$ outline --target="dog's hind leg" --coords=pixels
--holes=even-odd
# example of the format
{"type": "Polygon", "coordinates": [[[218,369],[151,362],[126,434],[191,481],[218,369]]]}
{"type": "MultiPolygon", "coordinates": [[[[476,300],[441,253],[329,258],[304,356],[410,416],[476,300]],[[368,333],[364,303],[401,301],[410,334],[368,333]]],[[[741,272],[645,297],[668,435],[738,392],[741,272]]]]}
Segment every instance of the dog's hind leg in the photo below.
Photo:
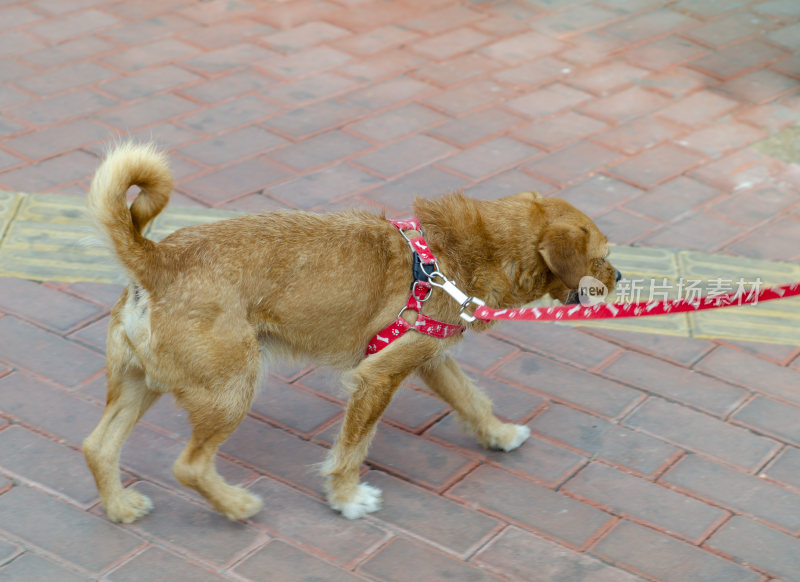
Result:
{"type": "MultiPolygon", "coordinates": [[[[176,390],[176,399],[188,412],[193,428],[193,433],[187,445],[173,466],[173,474],[183,484],[196,490],[204,496],[215,509],[230,519],[245,519],[257,513],[262,507],[261,499],[240,487],[229,485],[217,472],[215,466],[215,456],[219,447],[234,431],[246,415],[254,398],[258,376],[257,370],[247,370],[247,366],[243,365],[244,370],[237,377],[217,386],[176,390]]],[[[250,368],[257,368],[257,358],[250,368]]]]}
{"type": "Polygon", "coordinates": [[[140,368],[129,366],[118,368],[110,364],[107,368],[108,376],[108,391],[107,404],[103,415],[98,425],[83,443],[83,451],[97,486],[101,502],[110,520],[117,522],[130,523],[148,513],[152,507],[150,499],[135,490],[123,488],[120,477],[119,462],[122,447],[124,442],[140,418],[162,394],[151,390],[146,385],[144,373],[140,368]]]}
{"type": "Polygon", "coordinates": [[[491,399],[467,377],[452,357],[447,355],[418,370],[420,376],[431,390],[456,410],[460,418],[475,435],[484,447],[508,451],[518,448],[530,436],[530,430],[525,426],[502,422],[493,414],[491,399]]]}

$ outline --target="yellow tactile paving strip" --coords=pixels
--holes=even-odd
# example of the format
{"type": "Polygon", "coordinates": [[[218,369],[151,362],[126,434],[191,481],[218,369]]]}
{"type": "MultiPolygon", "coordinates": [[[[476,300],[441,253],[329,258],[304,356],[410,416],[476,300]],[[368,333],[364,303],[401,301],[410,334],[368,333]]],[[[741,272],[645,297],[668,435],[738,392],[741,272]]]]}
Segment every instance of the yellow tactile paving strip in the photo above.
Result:
{"type": "MultiPolygon", "coordinates": [[[[44,194],[28,194],[0,192],[0,275],[38,280],[73,282],[81,281],[123,283],[124,278],[109,252],[86,242],[94,232],[82,197],[44,194]]],[[[666,278],[670,296],[676,296],[678,279],[699,280],[704,288],[713,279],[754,281],[759,278],[764,286],[800,280],[800,265],[688,251],[676,251],[660,248],[614,246],[612,260],[628,280],[642,280],[642,300],[648,300],[650,280],[660,286],[666,278]]],[[[800,298],[791,298],[757,306],[616,321],[606,320],[583,324],[587,326],[683,336],[756,341],[800,345],[800,298]]],[[[169,208],[148,227],[146,236],[158,240],[179,227],[236,216],[239,212],[177,207],[169,208]]]]}

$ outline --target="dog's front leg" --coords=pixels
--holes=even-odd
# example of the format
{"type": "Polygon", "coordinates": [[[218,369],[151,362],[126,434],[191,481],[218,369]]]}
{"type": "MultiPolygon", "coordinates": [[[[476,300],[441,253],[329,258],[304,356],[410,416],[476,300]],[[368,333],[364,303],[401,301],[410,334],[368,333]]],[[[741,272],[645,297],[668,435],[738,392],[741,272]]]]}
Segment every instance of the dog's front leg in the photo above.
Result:
{"type": "Polygon", "coordinates": [[[410,334],[388,348],[363,360],[353,371],[346,383],[350,391],[350,396],[342,425],[337,439],[321,469],[321,474],[327,478],[326,489],[330,506],[349,519],[357,519],[380,508],[382,491],[365,483],[359,483],[359,467],[366,457],[378,421],[389,404],[394,393],[404,378],[418,365],[426,350],[417,344],[426,344],[425,338],[412,338],[410,334]]]}
{"type": "Polygon", "coordinates": [[[508,451],[518,448],[530,436],[530,430],[525,426],[502,422],[494,415],[490,398],[466,376],[452,356],[445,355],[419,369],[419,375],[432,391],[455,409],[461,419],[484,447],[508,451]]]}

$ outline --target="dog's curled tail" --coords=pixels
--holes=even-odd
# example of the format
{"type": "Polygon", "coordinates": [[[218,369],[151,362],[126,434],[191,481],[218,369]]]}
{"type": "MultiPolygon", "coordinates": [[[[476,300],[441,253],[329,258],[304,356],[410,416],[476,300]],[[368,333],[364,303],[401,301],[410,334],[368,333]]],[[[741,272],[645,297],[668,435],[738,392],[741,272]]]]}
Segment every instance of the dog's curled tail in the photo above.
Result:
{"type": "Polygon", "coordinates": [[[147,273],[147,266],[157,253],[157,244],[141,235],[145,227],[168,203],[173,184],[173,179],[165,154],[151,144],[137,144],[129,142],[116,147],[109,153],[96,172],[91,184],[87,201],[90,214],[122,264],[136,280],[142,282],[147,273]],[[127,191],[132,186],[138,186],[140,191],[129,209],[127,203],[127,191]]]}

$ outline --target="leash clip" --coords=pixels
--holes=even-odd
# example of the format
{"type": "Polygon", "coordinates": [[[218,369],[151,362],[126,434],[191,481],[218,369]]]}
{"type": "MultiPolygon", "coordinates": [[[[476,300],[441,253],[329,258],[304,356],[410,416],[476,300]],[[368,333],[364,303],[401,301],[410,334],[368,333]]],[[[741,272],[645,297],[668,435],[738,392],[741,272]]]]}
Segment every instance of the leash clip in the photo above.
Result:
{"type": "Polygon", "coordinates": [[[477,319],[473,316],[465,312],[470,305],[481,306],[485,305],[484,301],[477,298],[468,296],[456,286],[455,282],[448,279],[436,270],[431,276],[429,283],[440,288],[454,299],[461,307],[458,315],[467,322],[472,322],[477,319]],[[439,276],[445,281],[442,283],[438,283],[433,280],[433,276],[439,276]]]}

